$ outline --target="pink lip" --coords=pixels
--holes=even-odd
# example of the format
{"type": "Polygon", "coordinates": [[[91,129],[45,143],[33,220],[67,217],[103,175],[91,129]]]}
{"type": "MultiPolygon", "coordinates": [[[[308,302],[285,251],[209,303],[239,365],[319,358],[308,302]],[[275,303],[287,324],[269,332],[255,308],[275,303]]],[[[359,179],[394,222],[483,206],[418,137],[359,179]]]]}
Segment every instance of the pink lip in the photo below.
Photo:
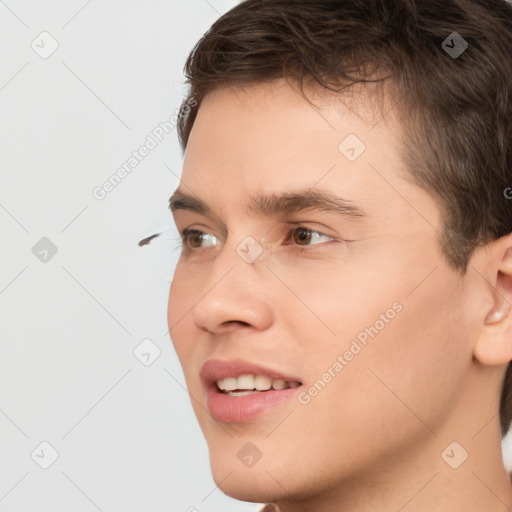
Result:
{"type": "Polygon", "coordinates": [[[244,374],[259,375],[265,375],[275,379],[280,379],[286,382],[301,382],[301,379],[278,372],[270,368],[239,359],[226,361],[210,359],[203,366],[200,372],[200,376],[207,393],[207,403],[210,413],[216,420],[224,422],[244,422],[252,420],[269,408],[276,406],[295,395],[300,387],[281,390],[270,390],[249,395],[233,397],[219,391],[216,384],[217,380],[229,377],[237,377],[244,374]]]}

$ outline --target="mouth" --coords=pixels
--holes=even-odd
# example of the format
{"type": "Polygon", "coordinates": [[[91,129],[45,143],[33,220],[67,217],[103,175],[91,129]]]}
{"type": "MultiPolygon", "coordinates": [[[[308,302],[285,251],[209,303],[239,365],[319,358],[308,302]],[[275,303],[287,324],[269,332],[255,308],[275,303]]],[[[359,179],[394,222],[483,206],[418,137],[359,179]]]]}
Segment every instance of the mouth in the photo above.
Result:
{"type": "Polygon", "coordinates": [[[237,377],[228,377],[224,379],[220,379],[216,381],[217,389],[221,392],[231,396],[241,396],[274,390],[281,390],[298,387],[302,384],[297,381],[286,381],[282,379],[274,379],[266,375],[260,375],[244,374],[237,377]]]}
{"type": "Polygon", "coordinates": [[[201,370],[200,375],[207,393],[207,404],[209,412],[216,420],[226,422],[245,422],[253,420],[266,410],[277,406],[292,397],[302,385],[301,379],[283,373],[272,369],[241,360],[224,361],[211,359],[207,361],[201,370]]]}

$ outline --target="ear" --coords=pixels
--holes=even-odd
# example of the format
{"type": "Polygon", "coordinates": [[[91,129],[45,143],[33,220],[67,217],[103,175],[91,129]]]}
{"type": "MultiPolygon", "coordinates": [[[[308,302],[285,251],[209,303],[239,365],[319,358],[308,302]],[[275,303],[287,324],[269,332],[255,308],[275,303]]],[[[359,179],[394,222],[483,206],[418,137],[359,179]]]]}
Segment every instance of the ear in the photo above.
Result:
{"type": "Polygon", "coordinates": [[[491,365],[499,365],[509,363],[512,359],[512,233],[492,242],[486,248],[487,259],[486,273],[481,275],[487,282],[486,289],[492,297],[492,305],[485,313],[481,332],[474,347],[474,357],[484,364],[491,365]]]}

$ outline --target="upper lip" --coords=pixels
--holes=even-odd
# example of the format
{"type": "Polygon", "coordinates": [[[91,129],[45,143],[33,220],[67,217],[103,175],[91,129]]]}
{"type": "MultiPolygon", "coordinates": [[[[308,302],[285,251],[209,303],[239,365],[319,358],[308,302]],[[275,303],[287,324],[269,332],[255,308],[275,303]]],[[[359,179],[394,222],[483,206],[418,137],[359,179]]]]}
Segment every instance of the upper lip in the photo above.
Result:
{"type": "Polygon", "coordinates": [[[248,374],[256,376],[261,375],[265,375],[273,379],[280,379],[286,382],[297,382],[302,383],[300,379],[293,376],[287,375],[267,367],[240,359],[234,359],[225,361],[216,359],[209,359],[202,367],[200,371],[200,376],[203,383],[209,387],[213,387],[216,381],[230,377],[237,377],[248,374]]]}

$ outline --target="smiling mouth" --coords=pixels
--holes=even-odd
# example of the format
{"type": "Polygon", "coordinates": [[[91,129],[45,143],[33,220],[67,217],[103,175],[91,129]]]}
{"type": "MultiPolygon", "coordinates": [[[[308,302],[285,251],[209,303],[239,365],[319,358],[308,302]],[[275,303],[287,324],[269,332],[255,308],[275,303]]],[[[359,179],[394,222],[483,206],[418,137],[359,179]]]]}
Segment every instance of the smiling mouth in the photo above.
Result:
{"type": "Polygon", "coordinates": [[[200,376],[206,391],[207,410],[216,421],[228,423],[240,423],[254,421],[266,411],[275,408],[289,400],[298,392],[297,388],[303,384],[297,376],[279,371],[247,360],[237,359],[226,361],[210,359],[201,367],[200,376]]]}
{"type": "Polygon", "coordinates": [[[229,396],[243,396],[252,394],[263,393],[269,391],[279,391],[298,387],[302,383],[295,381],[288,382],[281,379],[274,379],[265,375],[257,375],[245,374],[237,377],[229,377],[215,381],[216,385],[218,391],[229,396]]]}

